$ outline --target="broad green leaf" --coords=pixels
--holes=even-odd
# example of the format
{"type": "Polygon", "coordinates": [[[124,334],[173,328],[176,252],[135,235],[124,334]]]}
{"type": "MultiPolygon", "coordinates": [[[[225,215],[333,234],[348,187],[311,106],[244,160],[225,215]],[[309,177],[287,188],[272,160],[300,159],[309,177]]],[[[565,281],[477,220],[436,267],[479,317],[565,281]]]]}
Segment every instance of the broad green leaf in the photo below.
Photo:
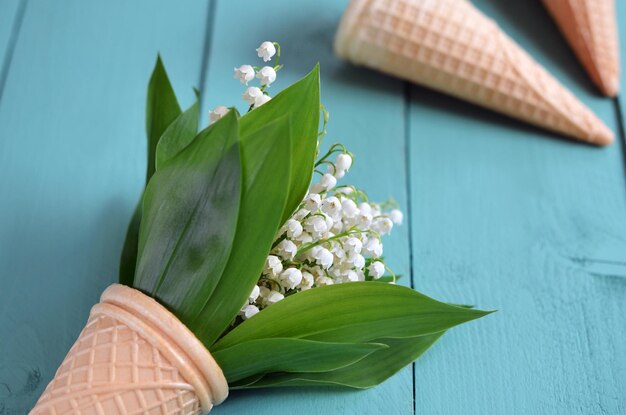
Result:
{"type": "Polygon", "coordinates": [[[256,375],[271,372],[322,372],[339,369],[356,363],[371,354],[387,348],[385,344],[367,343],[333,343],[287,338],[274,338],[248,341],[217,352],[212,354],[223,371],[226,378],[229,383],[235,382],[256,375]]]}
{"type": "Polygon", "coordinates": [[[132,287],[134,278],[137,258],[139,235],[139,231],[142,213],[142,206],[141,201],[137,204],[130,222],[128,226],[120,260],[119,275],[119,283],[132,287]]]}
{"type": "MultiPolygon", "coordinates": [[[[161,136],[172,122],[180,116],[181,110],[161,59],[158,55],[148,86],[146,112],[146,128],[148,147],[146,180],[147,184],[155,169],[155,163],[157,144],[161,136]]],[[[120,283],[131,286],[133,282],[137,259],[138,243],[138,238],[142,209],[140,201],[136,207],[128,227],[120,261],[119,278],[120,283]]]]}
{"type": "Polygon", "coordinates": [[[170,124],[182,113],[166,71],[159,55],[156,62],[148,87],[146,110],[146,129],[148,141],[148,161],[146,183],[155,171],[155,157],[157,145],[160,138],[170,124]]]}
{"type": "Polygon", "coordinates": [[[239,389],[250,388],[298,386],[342,386],[356,388],[368,388],[378,385],[418,358],[442,336],[444,331],[423,336],[404,338],[382,339],[373,342],[387,344],[387,348],[372,353],[361,360],[348,366],[335,370],[318,373],[280,373],[270,374],[260,378],[252,378],[247,382],[243,382],[233,388],[239,389]]]}
{"type": "Polygon", "coordinates": [[[241,190],[241,166],[237,116],[235,112],[231,112],[211,128],[203,130],[190,145],[155,172],[146,189],[143,200],[143,213],[139,237],[139,253],[134,286],[146,292],[166,305],[185,323],[199,312],[212,292],[226,264],[231,251],[237,223],[241,190]]]}
{"type": "Polygon", "coordinates": [[[290,184],[288,200],[282,218],[282,224],[291,216],[304,197],[309,187],[312,175],[317,146],[317,135],[319,123],[320,100],[319,81],[319,64],[305,77],[276,95],[272,100],[242,117],[240,134],[243,142],[252,133],[278,117],[289,114],[291,118],[291,133],[293,144],[291,151],[291,159],[293,167],[290,176],[290,184]]]}
{"type": "Polygon", "coordinates": [[[199,121],[199,105],[197,97],[195,103],[176,118],[166,129],[159,140],[156,149],[156,168],[158,169],[165,162],[177,154],[188,145],[196,137],[199,121]]]}
{"type": "Polygon", "coordinates": [[[217,351],[245,341],[264,338],[286,337],[333,342],[366,342],[381,338],[414,337],[444,331],[456,325],[481,317],[489,313],[484,311],[462,308],[439,302],[409,288],[395,285],[366,282],[351,283],[320,287],[293,295],[269,307],[237,327],[215,344],[211,351],[217,351]]]}
{"type": "Polygon", "coordinates": [[[212,296],[208,298],[204,309],[188,326],[208,348],[223,332],[238,313],[258,279],[276,233],[282,224],[281,218],[287,198],[291,165],[290,153],[292,147],[289,122],[289,116],[282,116],[246,137],[241,143],[243,172],[242,185],[242,197],[236,235],[228,262],[212,296]]]}

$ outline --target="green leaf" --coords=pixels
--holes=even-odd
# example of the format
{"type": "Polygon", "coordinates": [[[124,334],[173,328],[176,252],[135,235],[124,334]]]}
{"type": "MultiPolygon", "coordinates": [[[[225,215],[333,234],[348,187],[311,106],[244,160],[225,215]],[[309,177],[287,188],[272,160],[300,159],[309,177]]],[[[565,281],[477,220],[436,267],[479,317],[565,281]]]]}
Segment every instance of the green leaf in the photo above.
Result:
{"type": "Polygon", "coordinates": [[[199,119],[199,105],[197,97],[195,103],[176,118],[166,129],[159,140],[156,149],[156,168],[158,169],[165,162],[170,159],[191,143],[197,134],[199,119]]]}
{"type": "Polygon", "coordinates": [[[287,197],[291,167],[291,140],[289,115],[278,118],[242,139],[242,158],[243,172],[242,197],[236,234],[230,257],[213,295],[207,301],[203,310],[188,326],[208,348],[223,332],[238,313],[258,279],[276,233],[282,224],[281,219],[287,197]]]}
{"type": "Polygon", "coordinates": [[[212,292],[226,264],[232,248],[237,222],[241,191],[241,166],[237,116],[234,110],[213,126],[202,131],[191,144],[157,170],[146,188],[143,200],[143,214],[139,237],[139,253],[134,286],[146,292],[166,305],[185,323],[199,312],[212,292]]]}
{"type": "Polygon", "coordinates": [[[267,375],[262,378],[252,378],[248,381],[240,384],[236,389],[270,387],[303,386],[342,386],[356,388],[368,388],[378,385],[418,358],[442,336],[443,332],[422,336],[405,338],[383,339],[376,340],[373,342],[385,344],[389,347],[370,354],[361,360],[345,367],[335,370],[318,373],[280,373],[267,375]]]}
{"type": "Polygon", "coordinates": [[[444,331],[456,325],[481,317],[489,313],[484,311],[462,308],[439,302],[409,288],[395,285],[366,282],[351,283],[320,287],[295,294],[269,307],[237,327],[220,340],[211,350],[216,351],[253,339],[284,337],[333,342],[366,342],[381,338],[414,337],[444,331]]]}
{"type": "Polygon", "coordinates": [[[140,201],[135,208],[134,212],[128,227],[121,255],[119,270],[119,283],[132,287],[134,278],[137,259],[139,235],[139,231],[142,213],[142,205],[140,201]]]}
{"type": "MultiPolygon", "coordinates": [[[[146,129],[148,145],[146,183],[148,182],[155,169],[155,161],[157,145],[161,136],[170,124],[182,113],[160,56],[158,56],[148,86],[146,112],[146,129]]],[[[136,207],[128,227],[120,261],[119,278],[120,283],[131,286],[133,282],[137,260],[138,238],[142,209],[140,201],[136,207]]]]}
{"type": "Polygon", "coordinates": [[[155,157],[157,145],[160,138],[169,125],[182,113],[169,79],[159,54],[149,82],[148,88],[146,110],[146,129],[148,141],[148,160],[146,182],[150,179],[155,170],[155,157]]]}
{"type": "Polygon", "coordinates": [[[286,338],[274,338],[248,341],[214,353],[213,355],[229,383],[235,382],[256,375],[271,372],[322,372],[339,369],[357,362],[373,353],[387,348],[385,344],[367,343],[358,344],[350,343],[332,343],[286,338]]]}
{"type": "Polygon", "coordinates": [[[317,132],[319,124],[320,99],[319,82],[319,64],[305,77],[276,95],[272,100],[242,117],[240,133],[243,141],[252,133],[278,117],[289,113],[291,120],[291,133],[293,144],[291,151],[292,166],[298,166],[292,170],[290,176],[290,185],[288,199],[282,218],[281,223],[285,222],[297,208],[307,192],[312,176],[317,147],[317,132]]]}

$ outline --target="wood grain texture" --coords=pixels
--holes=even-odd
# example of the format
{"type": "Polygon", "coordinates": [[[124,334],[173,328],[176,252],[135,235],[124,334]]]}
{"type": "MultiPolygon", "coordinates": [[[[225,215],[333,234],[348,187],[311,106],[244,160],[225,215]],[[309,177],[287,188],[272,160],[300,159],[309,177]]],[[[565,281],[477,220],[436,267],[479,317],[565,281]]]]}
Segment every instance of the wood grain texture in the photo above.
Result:
{"type": "Polygon", "coordinates": [[[13,47],[16,41],[23,15],[25,0],[5,0],[0,3],[0,103],[8,72],[11,62],[13,47]]]}
{"type": "Polygon", "coordinates": [[[617,0],[616,3],[616,13],[618,29],[620,40],[619,44],[620,50],[621,67],[620,84],[620,92],[618,95],[617,100],[619,103],[619,108],[621,112],[622,128],[622,138],[624,139],[622,145],[626,147],[626,138],[623,138],[626,134],[624,130],[624,125],[626,125],[626,100],[624,99],[626,87],[626,75],[625,77],[626,70],[624,62],[626,58],[626,2],[617,0]]]}
{"type": "Polygon", "coordinates": [[[4,58],[9,43],[16,19],[21,0],[3,0],[0,4],[0,63],[4,58]]]}
{"type": "Polygon", "coordinates": [[[105,2],[64,1],[61,8],[54,2],[34,0],[29,2],[15,50],[0,110],[0,287],[0,413],[25,414],[33,405],[85,323],[90,308],[97,300],[104,287],[116,280],[118,261],[126,226],[140,193],[145,172],[145,95],[149,75],[159,49],[167,63],[174,84],[183,96],[185,105],[190,104],[193,96],[192,86],[199,84],[207,4],[200,2],[109,1],[105,2]]]}
{"type": "MultiPolygon", "coordinates": [[[[233,79],[233,66],[244,64],[263,65],[263,61],[256,56],[255,48],[264,40],[278,41],[283,45],[281,63],[285,63],[285,69],[279,72],[277,82],[271,86],[271,92],[280,90],[306,74],[319,60],[321,67],[322,102],[330,113],[329,133],[325,140],[325,145],[340,141],[356,154],[355,164],[342,183],[353,183],[366,190],[372,199],[383,201],[393,196],[406,211],[407,194],[404,158],[404,128],[402,84],[398,81],[339,62],[333,55],[331,47],[336,26],[348,1],[295,2],[288,0],[253,2],[241,0],[219,0],[216,6],[206,88],[203,92],[205,110],[220,105],[236,105],[243,113],[247,109],[241,95],[246,87],[233,79]]],[[[333,413],[350,414],[413,414],[411,368],[407,368],[379,387],[365,391],[355,391],[331,389],[300,389],[248,391],[235,393],[223,404],[214,410],[215,414],[239,414],[243,413],[268,414],[290,413],[314,414],[333,413]]],[[[396,228],[385,244],[386,261],[400,274],[409,275],[408,226],[396,228]]]]}
{"type": "MultiPolygon", "coordinates": [[[[500,312],[448,334],[430,356],[417,364],[416,381],[417,413],[512,414],[617,414],[626,411],[624,380],[626,373],[625,323],[626,305],[626,202],[622,160],[618,144],[602,150],[566,141],[548,133],[416,86],[411,93],[411,167],[415,252],[415,287],[444,300],[463,301],[500,312]]],[[[615,130],[617,120],[612,101],[600,97],[539,3],[482,0],[474,2],[489,15],[615,130]]]]}

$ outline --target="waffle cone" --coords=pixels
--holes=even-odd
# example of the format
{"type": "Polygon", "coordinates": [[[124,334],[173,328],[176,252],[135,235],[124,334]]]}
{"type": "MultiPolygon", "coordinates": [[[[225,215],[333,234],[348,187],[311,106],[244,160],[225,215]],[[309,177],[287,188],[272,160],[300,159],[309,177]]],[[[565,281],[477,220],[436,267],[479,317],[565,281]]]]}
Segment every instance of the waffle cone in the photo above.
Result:
{"type": "Polygon", "coordinates": [[[228,393],[228,387],[221,370],[210,354],[189,330],[173,315],[151,298],[134,289],[119,285],[112,285],[102,294],[101,301],[92,308],[88,322],[31,413],[39,415],[91,415],[172,414],[185,415],[205,413],[225,399],[228,393]]]}
{"type": "Polygon", "coordinates": [[[615,9],[615,0],[542,0],[592,80],[606,96],[616,96],[619,89],[619,62],[618,39],[615,9]]]}
{"type": "Polygon", "coordinates": [[[598,118],[489,19],[465,0],[352,0],[342,19],[335,40],[335,51],[340,57],[455,96],[488,108],[582,141],[603,146],[612,142],[613,134],[598,118]]]}

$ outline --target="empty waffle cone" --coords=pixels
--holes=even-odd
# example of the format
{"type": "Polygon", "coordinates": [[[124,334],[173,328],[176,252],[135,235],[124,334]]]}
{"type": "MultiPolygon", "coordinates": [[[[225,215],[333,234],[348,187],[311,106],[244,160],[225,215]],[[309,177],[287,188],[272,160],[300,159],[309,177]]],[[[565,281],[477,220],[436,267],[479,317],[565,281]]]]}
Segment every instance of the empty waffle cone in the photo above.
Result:
{"type": "Polygon", "coordinates": [[[335,40],[335,51],[340,57],[458,97],[488,108],[588,143],[605,146],[613,141],[613,134],[598,118],[489,19],[465,0],[352,0],[341,21],[335,40]]]}
{"type": "Polygon", "coordinates": [[[112,285],[102,294],[101,302],[92,308],[88,322],[31,413],[39,415],[91,415],[172,414],[185,415],[206,413],[227,397],[228,387],[221,370],[210,354],[191,332],[174,316],[154,300],[138,291],[122,285],[112,285]]]}
{"type": "Polygon", "coordinates": [[[615,9],[615,0],[542,0],[592,80],[606,96],[616,96],[619,89],[619,62],[618,39],[615,9]]]}

